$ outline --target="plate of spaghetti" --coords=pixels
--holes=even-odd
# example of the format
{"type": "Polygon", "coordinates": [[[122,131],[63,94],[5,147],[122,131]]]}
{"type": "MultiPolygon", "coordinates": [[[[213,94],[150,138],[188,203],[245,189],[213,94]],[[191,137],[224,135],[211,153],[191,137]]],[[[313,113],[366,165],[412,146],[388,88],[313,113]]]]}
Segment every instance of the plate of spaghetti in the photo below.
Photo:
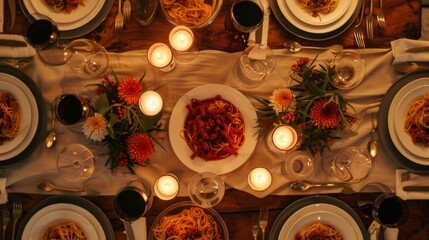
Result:
{"type": "MultiPolygon", "coordinates": [[[[412,136],[408,131],[406,125],[407,120],[410,121],[415,117],[425,119],[425,113],[418,112],[425,109],[425,103],[421,104],[422,109],[410,109],[415,104],[424,101],[424,97],[429,91],[429,85],[426,84],[429,78],[422,78],[411,82],[402,87],[393,98],[389,108],[388,117],[388,130],[392,141],[397,150],[404,156],[415,163],[429,166],[429,147],[427,147],[425,143],[415,143],[412,136]],[[408,110],[414,111],[414,114],[408,116],[408,110]]],[[[422,125],[418,125],[421,130],[417,130],[427,138],[427,132],[422,125]]]]}
{"type": "Polygon", "coordinates": [[[27,135],[29,131],[31,123],[31,113],[30,104],[26,96],[19,88],[12,84],[7,82],[0,82],[0,154],[6,153],[16,148],[24,139],[27,135]]]}
{"type": "Polygon", "coordinates": [[[247,98],[240,92],[228,86],[216,84],[207,84],[193,89],[189,91],[181,97],[175,106],[170,117],[169,126],[169,136],[172,147],[176,155],[182,163],[195,172],[209,171],[219,175],[225,174],[236,169],[246,162],[253,152],[257,142],[256,129],[255,127],[257,118],[255,110],[247,98]]]}
{"type": "Polygon", "coordinates": [[[192,28],[202,28],[207,26],[213,22],[219,14],[223,4],[223,0],[160,0],[160,4],[162,12],[166,19],[171,23],[175,25],[183,25],[192,28]]]}
{"type": "Polygon", "coordinates": [[[225,223],[219,214],[211,208],[202,208],[188,201],[173,204],[160,213],[154,221],[150,229],[149,236],[149,240],[161,240],[170,239],[169,237],[175,236],[177,240],[197,239],[214,240],[228,240],[229,238],[228,231],[225,223]]]}
{"type": "Polygon", "coordinates": [[[351,1],[345,0],[316,0],[318,1],[310,0],[285,0],[286,4],[294,15],[297,18],[306,24],[318,26],[327,25],[332,23],[340,19],[347,11],[350,6],[351,1]]]}
{"type": "Polygon", "coordinates": [[[298,240],[311,239],[306,237],[310,236],[314,239],[353,240],[363,240],[366,235],[366,230],[362,221],[353,209],[343,202],[335,198],[327,196],[310,196],[301,199],[293,203],[283,210],[273,225],[269,237],[270,240],[285,239],[291,239],[298,240]]]}
{"type": "Polygon", "coordinates": [[[74,22],[84,17],[90,13],[94,8],[97,4],[97,0],[35,0],[30,2],[38,13],[39,13],[47,16],[57,23],[69,23],[74,22]]]}

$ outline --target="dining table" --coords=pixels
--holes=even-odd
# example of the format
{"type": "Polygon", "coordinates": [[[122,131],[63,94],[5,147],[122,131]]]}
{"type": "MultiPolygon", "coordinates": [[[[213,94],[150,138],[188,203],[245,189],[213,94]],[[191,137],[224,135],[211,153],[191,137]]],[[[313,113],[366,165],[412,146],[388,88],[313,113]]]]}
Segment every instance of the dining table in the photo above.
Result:
{"type": "MultiPolygon", "coordinates": [[[[387,26],[384,31],[375,31],[373,40],[365,39],[366,48],[358,48],[353,35],[355,22],[337,36],[323,40],[307,39],[290,32],[272,12],[265,26],[265,43],[270,47],[275,58],[275,67],[257,88],[247,88],[241,85],[237,75],[237,61],[248,46],[230,39],[225,31],[224,22],[234,0],[224,0],[221,11],[213,23],[201,29],[193,29],[198,48],[198,55],[191,61],[181,61],[177,56],[175,69],[165,73],[148,64],[147,53],[150,46],[159,42],[168,44],[169,33],[175,27],[163,17],[159,10],[150,25],[142,26],[132,16],[117,36],[113,36],[115,19],[119,1],[115,0],[105,19],[92,30],[78,37],[69,38],[65,41],[82,38],[96,41],[108,51],[110,68],[121,78],[130,77],[139,78],[144,75],[143,81],[160,93],[164,102],[160,123],[168,130],[155,135],[161,146],[154,145],[155,150],[148,165],[134,167],[135,174],[123,167],[112,171],[104,165],[107,159],[105,148],[88,140],[79,128],[56,124],[57,142],[52,149],[46,148],[44,138],[48,132],[51,121],[50,106],[55,97],[63,93],[74,93],[90,98],[96,97],[96,89],[90,85],[100,83],[103,78],[83,79],[76,76],[67,65],[51,66],[44,63],[37,54],[32,57],[32,65],[20,71],[34,81],[42,93],[44,102],[41,107],[42,130],[36,134],[38,139],[31,152],[19,161],[0,167],[0,177],[5,178],[9,200],[6,204],[12,212],[12,199],[19,196],[23,205],[22,217],[17,221],[19,229],[25,216],[35,206],[49,197],[61,195],[79,196],[81,194],[61,191],[43,192],[35,186],[37,182],[49,181],[61,186],[72,187],[81,186],[82,183],[68,182],[61,177],[56,168],[56,159],[61,150],[69,143],[79,143],[88,147],[95,155],[96,167],[92,177],[84,183],[87,187],[96,189],[100,194],[80,196],[97,205],[106,216],[114,231],[114,239],[127,239],[122,221],[116,215],[113,208],[114,195],[132,180],[139,179],[152,185],[161,174],[173,173],[178,177],[180,188],[178,196],[170,200],[163,200],[155,196],[151,207],[145,215],[148,231],[159,214],[165,209],[175,203],[189,200],[187,184],[196,172],[185,165],[177,156],[170,141],[168,127],[174,119],[169,119],[176,104],[189,91],[197,87],[210,84],[233,87],[247,97],[252,104],[257,104],[252,97],[258,96],[268,98],[274,90],[291,86],[291,66],[302,57],[317,58],[318,62],[330,62],[334,56],[327,50],[303,50],[297,53],[291,53],[284,48],[283,43],[290,40],[297,41],[303,45],[324,47],[341,43],[346,51],[357,52],[365,62],[365,78],[359,85],[351,90],[340,91],[356,110],[359,123],[355,133],[334,141],[331,147],[333,152],[348,146],[366,148],[371,135],[371,115],[375,115],[378,122],[388,117],[381,114],[380,106],[386,93],[405,75],[392,68],[394,59],[390,42],[404,38],[416,40],[420,38],[422,26],[422,0],[383,0],[383,8],[387,26]]],[[[226,186],[225,196],[213,209],[218,212],[227,225],[230,239],[252,239],[252,216],[258,215],[262,204],[269,207],[268,222],[266,237],[270,233],[276,220],[286,208],[301,199],[311,196],[329,196],[344,202],[354,210],[367,229],[374,219],[362,215],[357,204],[358,191],[366,184],[379,181],[395,193],[399,184],[398,169],[404,169],[404,165],[394,159],[390,150],[380,147],[377,156],[372,159],[372,169],[368,178],[361,182],[350,184],[354,193],[342,193],[340,188],[313,189],[303,192],[296,192],[289,188],[290,179],[283,171],[284,153],[272,152],[267,145],[265,139],[254,137],[257,145],[246,161],[239,166],[220,175],[226,186]],[[272,173],[273,181],[266,191],[255,191],[248,184],[248,172],[255,167],[264,167],[272,173]]],[[[429,197],[413,197],[405,193],[404,197],[409,213],[406,223],[399,227],[398,239],[429,239],[429,197]]],[[[4,33],[22,35],[29,24],[25,11],[17,7],[15,25],[9,30],[11,15],[5,2],[4,33]]],[[[315,161],[315,171],[307,180],[314,182],[337,181],[323,170],[326,159],[316,154],[315,161]]],[[[6,228],[6,236],[12,237],[12,224],[6,228]]],[[[375,0],[374,13],[380,10],[375,0]]],[[[429,174],[429,171],[417,171],[420,175],[429,174]]],[[[364,194],[376,196],[377,192],[364,194]]],[[[368,7],[370,1],[364,0],[368,7]]],[[[370,10],[366,6],[365,14],[370,10]]]]}

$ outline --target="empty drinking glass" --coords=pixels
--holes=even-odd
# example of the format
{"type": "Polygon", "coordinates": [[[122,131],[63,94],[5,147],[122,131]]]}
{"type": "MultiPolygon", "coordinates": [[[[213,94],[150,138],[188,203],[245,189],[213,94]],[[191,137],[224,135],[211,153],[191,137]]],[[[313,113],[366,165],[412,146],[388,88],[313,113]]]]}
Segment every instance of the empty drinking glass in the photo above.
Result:
{"type": "Polygon", "coordinates": [[[346,182],[353,182],[353,183],[362,181],[367,178],[370,173],[372,169],[372,162],[370,157],[366,154],[364,150],[358,147],[348,147],[338,151],[332,160],[326,161],[327,168],[326,166],[327,171],[337,178],[341,181],[346,182]]]}
{"type": "Polygon", "coordinates": [[[334,59],[335,71],[335,77],[331,81],[332,84],[339,89],[348,90],[353,88],[357,86],[363,79],[365,75],[365,66],[364,62],[357,53],[344,51],[344,52],[337,54],[334,59]]]}
{"type": "Polygon", "coordinates": [[[93,174],[95,166],[94,160],[94,156],[90,150],[84,146],[80,144],[68,144],[59,154],[57,160],[57,168],[61,176],[65,179],[69,181],[76,182],[82,182],[89,178],[93,174]]]}
{"type": "Polygon", "coordinates": [[[188,185],[188,192],[192,202],[204,208],[209,208],[214,206],[218,204],[222,199],[224,195],[225,191],[225,186],[223,180],[217,175],[213,173],[209,172],[202,172],[194,175],[188,185]]]}

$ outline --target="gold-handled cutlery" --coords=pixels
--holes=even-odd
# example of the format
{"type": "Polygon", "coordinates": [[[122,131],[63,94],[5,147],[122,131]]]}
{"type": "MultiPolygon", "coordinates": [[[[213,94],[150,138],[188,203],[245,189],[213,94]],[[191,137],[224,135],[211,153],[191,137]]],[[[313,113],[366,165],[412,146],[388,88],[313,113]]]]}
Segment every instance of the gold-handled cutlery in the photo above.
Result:
{"type": "Polygon", "coordinates": [[[364,26],[362,23],[364,17],[365,1],[362,1],[362,4],[360,18],[358,23],[354,28],[354,36],[356,43],[359,48],[365,48],[364,31],[364,26]]]}
{"type": "Polygon", "coordinates": [[[6,204],[2,204],[1,207],[2,217],[3,231],[2,235],[2,239],[5,240],[5,235],[6,231],[10,218],[10,216],[8,208],[6,204]]]}
{"type": "Polygon", "coordinates": [[[22,213],[22,203],[19,197],[14,197],[13,200],[13,208],[12,212],[13,220],[12,240],[16,239],[15,238],[15,236],[16,224],[19,218],[21,217],[22,213]]]}
{"type": "Polygon", "coordinates": [[[375,136],[376,134],[376,127],[374,122],[375,122],[374,118],[374,114],[371,114],[371,122],[372,128],[370,133],[371,137],[371,138],[368,144],[368,150],[370,154],[370,156],[374,158],[377,155],[378,151],[378,141],[377,141],[375,136]]]}
{"type": "Polygon", "coordinates": [[[117,16],[116,14],[115,20],[114,33],[114,37],[116,37],[122,29],[123,27],[124,22],[124,18],[122,12],[122,4],[121,0],[119,0],[118,9],[117,16]]]}
{"type": "Polygon", "coordinates": [[[295,181],[290,183],[290,187],[292,190],[299,191],[306,191],[310,189],[311,188],[343,188],[342,193],[345,194],[350,194],[354,193],[354,190],[346,183],[332,183],[328,182],[324,183],[312,183],[305,181],[295,181]]]}
{"type": "Polygon", "coordinates": [[[283,44],[286,49],[291,52],[294,53],[301,51],[303,49],[309,49],[324,50],[328,50],[334,54],[334,55],[338,54],[343,51],[343,46],[339,44],[335,44],[328,47],[322,47],[308,46],[304,46],[299,43],[295,41],[287,41],[283,44]]]}
{"type": "Polygon", "coordinates": [[[262,240],[266,239],[265,238],[265,230],[268,224],[268,207],[264,205],[262,205],[260,209],[259,221],[259,225],[262,231],[262,240]]]}
{"type": "Polygon", "coordinates": [[[257,240],[258,235],[260,227],[259,226],[259,220],[257,215],[254,215],[252,218],[252,234],[254,238],[254,240],[257,240]]]}
{"type": "Polygon", "coordinates": [[[373,26],[375,19],[373,15],[373,0],[370,0],[370,9],[368,14],[366,18],[366,25],[367,35],[368,39],[372,40],[373,38],[373,33],[374,31],[373,26]]]}
{"type": "Polygon", "coordinates": [[[384,31],[386,27],[385,18],[383,11],[383,0],[380,0],[379,11],[376,16],[378,24],[382,32],[384,31]]]}
{"type": "Polygon", "coordinates": [[[123,14],[125,23],[128,23],[130,19],[131,13],[131,4],[130,0],[125,0],[123,7],[123,14]]]}

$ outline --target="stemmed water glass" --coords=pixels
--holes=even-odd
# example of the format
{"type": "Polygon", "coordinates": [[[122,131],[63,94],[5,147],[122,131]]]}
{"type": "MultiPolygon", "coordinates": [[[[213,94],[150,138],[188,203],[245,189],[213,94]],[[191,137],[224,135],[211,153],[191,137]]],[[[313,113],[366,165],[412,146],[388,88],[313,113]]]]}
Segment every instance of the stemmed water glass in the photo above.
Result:
{"type": "Polygon", "coordinates": [[[80,144],[68,144],[59,154],[57,160],[57,168],[61,176],[65,179],[69,181],[76,182],[82,182],[89,178],[93,174],[95,167],[94,156],[90,150],[84,146],[80,144]]]}
{"type": "Polygon", "coordinates": [[[38,13],[35,13],[31,15],[29,27],[26,30],[25,38],[28,43],[36,49],[38,54],[42,60],[47,64],[55,66],[65,64],[68,60],[66,53],[65,55],[64,46],[60,42],[60,34],[57,26],[53,20],[46,16],[38,13]]]}
{"type": "Polygon", "coordinates": [[[214,206],[219,203],[222,199],[224,195],[225,191],[225,186],[223,180],[217,175],[213,173],[209,172],[202,172],[194,175],[188,185],[188,192],[192,202],[204,208],[209,208],[214,206]]]}

